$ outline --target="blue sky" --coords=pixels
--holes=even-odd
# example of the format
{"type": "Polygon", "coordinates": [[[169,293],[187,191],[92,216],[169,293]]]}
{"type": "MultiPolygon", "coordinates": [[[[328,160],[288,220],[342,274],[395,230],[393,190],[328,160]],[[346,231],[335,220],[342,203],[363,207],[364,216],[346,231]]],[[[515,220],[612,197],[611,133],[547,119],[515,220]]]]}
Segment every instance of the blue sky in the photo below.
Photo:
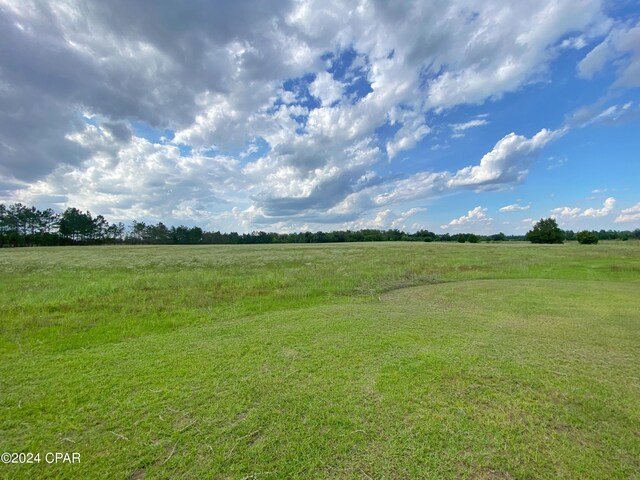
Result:
{"type": "Polygon", "coordinates": [[[566,229],[640,229],[640,6],[635,2],[602,2],[594,0],[522,2],[376,2],[283,1],[243,2],[113,1],[109,2],[0,0],[0,105],[0,201],[24,203],[61,210],[71,205],[118,222],[137,220],[192,225],[223,231],[287,231],[373,228],[426,229],[438,232],[525,233],[535,220],[552,216],[566,229]]]}

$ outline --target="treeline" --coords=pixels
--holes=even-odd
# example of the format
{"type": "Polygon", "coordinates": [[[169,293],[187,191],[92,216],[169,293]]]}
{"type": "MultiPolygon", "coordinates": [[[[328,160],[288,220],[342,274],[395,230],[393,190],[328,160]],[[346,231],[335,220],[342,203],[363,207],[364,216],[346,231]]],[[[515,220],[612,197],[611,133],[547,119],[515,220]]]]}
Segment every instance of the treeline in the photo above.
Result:
{"type": "MultiPolygon", "coordinates": [[[[625,241],[633,239],[636,240],[640,240],[640,229],[636,229],[632,231],[628,231],[606,230],[602,229],[598,231],[594,230],[588,232],[597,236],[598,240],[621,240],[625,241]]],[[[578,233],[571,230],[564,230],[565,236],[565,240],[570,241],[578,240],[578,233]]]]}
{"type": "Polygon", "coordinates": [[[17,203],[9,206],[0,203],[0,246],[41,246],[87,244],[116,243],[125,240],[125,225],[121,223],[117,224],[111,224],[101,215],[93,216],[88,212],[83,212],[75,208],[69,208],[61,214],[55,212],[51,209],[42,210],[17,203]]]}
{"type": "Polygon", "coordinates": [[[525,236],[507,236],[503,233],[487,236],[480,236],[472,234],[449,234],[439,235],[426,230],[421,230],[412,234],[395,229],[385,230],[370,229],[321,232],[280,233],[259,231],[241,234],[235,232],[223,233],[219,231],[207,232],[198,227],[167,227],[162,223],[146,225],[145,223],[134,221],[129,232],[124,239],[125,243],[150,244],[258,244],[281,243],[319,243],[354,242],[405,241],[451,241],[466,242],[522,240],[525,236]]]}
{"type": "MultiPolygon", "coordinates": [[[[121,223],[110,223],[101,215],[93,216],[89,211],[83,212],[75,208],[70,208],[59,214],[50,209],[42,210],[17,203],[7,206],[0,203],[0,247],[110,244],[158,244],[162,245],[177,244],[249,244],[292,243],[369,242],[392,241],[486,242],[494,242],[525,239],[524,235],[506,235],[502,233],[491,235],[478,235],[471,233],[449,234],[438,234],[423,229],[412,234],[395,229],[387,230],[370,229],[321,232],[280,233],[259,231],[241,234],[236,232],[204,231],[201,227],[173,226],[169,227],[162,223],[152,224],[135,221],[128,227],[121,223]]],[[[633,231],[605,231],[595,232],[600,240],[627,239],[640,239],[640,229],[633,231]]],[[[576,234],[571,231],[566,231],[566,240],[575,240],[576,234]]]]}

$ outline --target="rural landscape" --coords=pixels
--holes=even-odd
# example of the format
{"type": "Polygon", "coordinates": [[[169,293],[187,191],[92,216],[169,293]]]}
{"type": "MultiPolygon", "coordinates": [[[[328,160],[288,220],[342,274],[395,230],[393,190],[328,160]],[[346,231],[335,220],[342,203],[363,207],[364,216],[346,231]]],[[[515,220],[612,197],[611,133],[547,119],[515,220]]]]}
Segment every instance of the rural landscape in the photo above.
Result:
{"type": "Polygon", "coordinates": [[[639,1],[573,0],[512,1],[422,0],[0,0],[0,480],[291,480],[640,480],[640,5],[639,1]]]}
{"type": "Polygon", "coordinates": [[[81,464],[3,465],[0,475],[4,478],[634,478],[640,473],[640,241],[535,246],[525,242],[487,243],[395,242],[312,245],[122,246],[1,249],[0,437],[4,451],[71,451],[82,453],[81,464]]]}

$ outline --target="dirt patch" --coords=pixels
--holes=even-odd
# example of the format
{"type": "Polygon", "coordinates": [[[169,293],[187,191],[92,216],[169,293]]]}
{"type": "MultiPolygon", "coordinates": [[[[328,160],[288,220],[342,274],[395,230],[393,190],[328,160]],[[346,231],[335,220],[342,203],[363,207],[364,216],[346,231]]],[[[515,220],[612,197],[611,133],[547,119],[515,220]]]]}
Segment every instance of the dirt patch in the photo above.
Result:
{"type": "Polygon", "coordinates": [[[144,469],[138,469],[132,473],[128,478],[130,480],[140,480],[146,478],[146,470],[144,469]]]}

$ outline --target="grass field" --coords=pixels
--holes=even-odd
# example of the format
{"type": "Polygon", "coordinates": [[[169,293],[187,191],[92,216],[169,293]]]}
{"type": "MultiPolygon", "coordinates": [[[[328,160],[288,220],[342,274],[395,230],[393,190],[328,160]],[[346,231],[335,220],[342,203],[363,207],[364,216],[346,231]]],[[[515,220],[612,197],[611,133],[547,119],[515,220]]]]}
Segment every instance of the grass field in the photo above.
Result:
{"type": "Polygon", "coordinates": [[[0,249],[0,452],[80,452],[81,464],[0,465],[0,478],[212,478],[216,479],[335,478],[485,478],[490,479],[533,478],[640,478],[640,242],[602,243],[596,246],[507,244],[436,244],[401,242],[373,244],[158,247],[91,247],[0,249]]]}

